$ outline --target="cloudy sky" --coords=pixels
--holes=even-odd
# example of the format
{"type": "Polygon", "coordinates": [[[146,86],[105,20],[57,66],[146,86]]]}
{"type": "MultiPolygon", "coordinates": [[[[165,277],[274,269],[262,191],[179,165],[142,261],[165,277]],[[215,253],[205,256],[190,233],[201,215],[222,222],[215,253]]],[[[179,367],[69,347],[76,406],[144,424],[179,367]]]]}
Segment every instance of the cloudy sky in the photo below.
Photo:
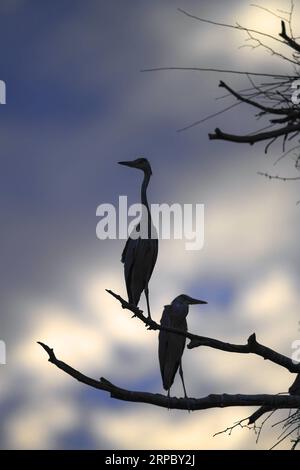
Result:
{"type": "MultiPolygon", "coordinates": [[[[300,226],[299,183],[270,182],[256,174],[260,170],[292,175],[294,163],[288,160],[272,167],[281,150],[278,146],[266,158],[263,145],[250,148],[227,143],[209,142],[206,134],[217,126],[237,133],[261,128],[246,105],[180,134],[176,130],[223,108],[229,102],[215,99],[222,95],[217,84],[221,77],[236,86],[248,86],[247,79],[211,73],[175,72],[140,73],[141,69],[154,66],[214,66],[253,71],[287,71],[286,65],[263,51],[240,48],[246,38],[242,33],[199,23],[177,12],[178,7],[214,20],[240,23],[277,34],[280,20],[252,7],[246,0],[220,2],[216,0],[112,0],[0,0],[1,79],[7,84],[7,104],[0,107],[1,169],[0,173],[1,241],[1,288],[0,339],[7,343],[7,365],[0,365],[0,447],[12,449],[137,449],[238,449],[269,448],[279,433],[266,428],[258,445],[252,432],[238,429],[231,435],[211,436],[246,415],[253,409],[237,408],[189,413],[112,400],[107,394],[87,388],[50,365],[36,341],[43,341],[53,347],[58,357],[93,377],[103,376],[124,388],[163,393],[157,358],[157,333],[146,331],[143,325],[129,317],[105,291],[106,287],[126,296],[120,260],[124,240],[99,241],[96,237],[96,207],[103,202],[117,204],[119,195],[128,195],[130,202],[138,202],[141,174],[116,164],[143,154],[150,160],[153,172],[148,198],[154,203],[201,203],[205,205],[205,245],[201,251],[186,251],[183,241],[161,241],[158,262],[151,281],[152,316],[159,321],[163,307],[181,292],[208,300],[208,306],[190,308],[189,330],[232,342],[243,343],[254,330],[260,341],[290,356],[292,342],[299,338],[299,230],[300,226]]],[[[189,396],[200,397],[212,393],[276,393],[286,391],[294,378],[288,372],[258,358],[199,348],[184,354],[185,378],[189,396]]],[[[264,6],[287,9],[288,0],[259,2],[264,6]]],[[[177,378],[171,393],[183,394],[177,378]]]]}

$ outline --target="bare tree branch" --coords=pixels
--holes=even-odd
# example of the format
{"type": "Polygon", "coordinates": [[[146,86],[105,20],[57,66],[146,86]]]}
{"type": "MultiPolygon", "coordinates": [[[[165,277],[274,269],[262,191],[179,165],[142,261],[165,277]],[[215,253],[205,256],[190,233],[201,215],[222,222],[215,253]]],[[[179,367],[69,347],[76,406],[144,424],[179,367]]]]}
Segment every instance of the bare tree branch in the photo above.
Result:
{"type": "Polygon", "coordinates": [[[225,133],[218,128],[215,129],[214,133],[209,133],[209,140],[221,140],[233,142],[238,143],[247,143],[252,145],[258,142],[283,136],[292,132],[300,132],[300,123],[297,124],[289,125],[285,127],[278,129],[272,131],[259,133],[250,135],[238,135],[225,133]]]}
{"type": "Polygon", "coordinates": [[[287,369],[292,373],[300,373],[300,363],[295,363],[292,359],[277,352],[257,342],[255,332],[248,339],[247,344],[243,345],[238,345],[227,343],[213,339],[203,337],[199,340],[200,339],[193,339],[187,347],[190,349],[201,346],[206,346],[225,351],[235,353],[240,353],[247,354],[251,353],[259,356],[266,360],[270,360],[270,361],[287,369]]]}
{"type": "Polygon", "coordinates": [[[259,172],[258,171],[258,175],[263,176],[269,179],[274,179],[286,182],[287,181],[296,181],[300,180],[300,176],[294,177],[288,177],[276,175],[272,175],[267,173],[259,172]]]}
{"type": "Polygon", "coordinates": [[[282,43],[284,41],[282,41],[276,37],[258,30],[251,29],[237,24],[236,25],[224,23],[216,22],[212,20],[210,20],[193,15],[186,11],[180,8],[176,9],[181,13],[190,18],[195,19],[198,21],[205,23],[232,29],[237,29],[237,30],[249,32],[263,36],[278,42],[282,43]]]}
{"type": "MultiPolygon", "coordinates": [[[[260,436],[262,430],[267,420],[273,415],[276,410],[275,410],[270,413],[269,414],[260,425],[256,425],[256,421],[250,422],[250,417],[244,418],[233,424],[233,425],[226,428],[225,429],[214,434],[214,436],[228,433],[229,437],[230,436],[235,428],[239,428],[243,429],[246,428],[250,430],[253,430],[256,435],[256,443],[258,443],[260,436]]],[[[266,407],[262,407],[258,409],[260,410],[263,408],[268,408],[266,407]]],[[[250,416],[254,416],[255,412],[253,415],[250,416]]]]}
{"type": "Polygon", "coordinates": [[[286,20],[286,19],[279,15],[275,13],[271,10],[260,5],[254,4],[250,4],[250,6],[251,6],[264,11],[280,19],[285,20],[286,20]]]}
{"type": "Polygon", "coordinates": [[[262,416],[266,413],[272,411],[272,408],[268,406],[262,406],[251,415],[248,419],[248,423],[249,425],[253,424],[262,416]]]}
{"type": "Polygon", "coordinates": [[[267,113],[284,115],[288,115],[289,113],[293,111],[293,109],[291,108],[281,108],[279,109],[267,107],[257,102],[243,96],[239,93],[235,91],[231,88],[223,81],[221,80],[219,84],[219,87],[226,89],[227,91],[240,101],[255,107],[267,113]]]}
{"type": "Polygon", "coordinates": [[[48,361],[67,374],[80,382],[99,390],[110,393],[111,397],[123,401],[145,403],[169,409],[192,410],[200,410],[212,408],[239,406],[253,406],[268,405],[274,408],[296,408],[300,407],[300,397],[290,396],[283,396],[263,394],[250,395],[234,394],[211,394],[202,398],[185,398],[169,397],[159,394],[155,394],[147,392],[132,391],[118,387],[103,377],[98,380],[89,377],[83,374],[64,362],[56,358],[56,356],[52,348],[42,342],[38,342],[48,355],[48,361]]]}
{"type": "Polygon", "coordinates": [[[215,437],[219,435],[228,433],[228,434],[230,437],[232,433],[235,428],[239,428],[244,429],[244,428],[251,429],[249,425],[249,423],[243,424],[244,422],[248,420],[248,418],[246,418],[239,420],[240,421],[234,423],[233,425],[228,427],[223,430],[217,432],[212,436],[215,437]]]}
{"type": "Polygon", "coordinates": [[[290,76],[272,73],[264,73],[244,71],[234,70],[220,69],[212,68],[190,67],[178,67],[172,66],[168,67],[164,66],[165,67],[158,67],[143,69],[140,70],[140,72],[146,72],[167,71],[171,70],[184,71],[202,71],[222,73],[236,74],[243,75],[258,76],[276,78],[283,78],[285,79],[290,78],[290,80],[298,78],[295,76],[290,76]]]}
{"type": "Polygon", "coordinates": [[[293,383],[289,389],[289,393],[292,395],[300,395],[300,374],[298,374],[298,375],[293,383]]]}
{"type": "Polygon", "coordinates": [[[300,53],[300,44],[299,44],[287,34],[286,29],[285,23],[282,19],[281,23],[281,27],[282,29],[280,34],[279,32],[279,36],[282,37],[289,46],[296,51],[300,53]]]}
{"type": "Polygon", "coordinates": [[[198,347],[204,346],[232,353],[240,353],[247,354],[252,353],[283,367],[290,371],[292,373],[300,373],[300,363],[298,364],[291,359],[257,342],[255,333],[248,338],[247,344],[241,345],[228,343],[215,339],[194,334],[178,329],[163,326],[144,316],[142,311],[137,307],[125,301],[122,297],[110,290],[107,290],[108,293],[118,300],[121,304],[122,308],[129,310],[135,315],[132,316],[139,318],[149,329],[166,331],[183,336],[191,340],[187,347],[191,349],[198,347]]]}

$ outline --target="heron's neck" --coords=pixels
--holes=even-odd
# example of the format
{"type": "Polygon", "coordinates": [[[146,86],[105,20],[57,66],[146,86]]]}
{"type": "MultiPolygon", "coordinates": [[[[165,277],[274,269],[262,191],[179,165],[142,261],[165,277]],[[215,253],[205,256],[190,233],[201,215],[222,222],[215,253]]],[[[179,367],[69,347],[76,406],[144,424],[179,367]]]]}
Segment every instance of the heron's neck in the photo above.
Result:
{"type": "Polygon", "coordinates": [[[151,214],[147,198],[147,190],[151,176],[149,173],[145,173],[144,176],[143,182],[141,188],[141,201],[142,205],[146,207],[147,213],[147,218],[148,232],[150,232],[151,228],[151,214]]]}
{"type": "Polygon", "coordinates": [[[145,172],[143,182],[141,188],[141,202],[147,209],[149,215],[150,213],[150,211],[147,198],[147,190],[149,183],[151,175],[145,172]]]}

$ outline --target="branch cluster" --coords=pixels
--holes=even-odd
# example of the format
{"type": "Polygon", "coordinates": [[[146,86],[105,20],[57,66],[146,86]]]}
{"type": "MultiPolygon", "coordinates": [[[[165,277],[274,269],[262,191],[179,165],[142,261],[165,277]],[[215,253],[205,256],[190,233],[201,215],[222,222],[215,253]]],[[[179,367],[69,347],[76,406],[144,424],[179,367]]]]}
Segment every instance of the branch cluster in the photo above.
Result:
{"type": "MultiPolygon", "coordinates": [[[[241,406],[267,406],[271,408],[295,408],[300,407],[300,396],[295,395],[285,396],[262,394],[250,395],[234,394],[236,395],[222,394],[211,394],[206,397],[200,398],[187,398],[167,397],[163,395],[137,391],[132,391],[118,387],[103,377],[98,380],[88,377],[64,362],[57,358],[52,348],[42,342],[38,342],[47,353],[49,361],[64,372],[80,382],[97,389],[110,393],[111,397],[117,399],[125,401],[146,403],[160,407],[185,410],[200,410],[218,407],[241,406]]],[[[224,351],[235,353],[252,353],[283,367],[293,373],[298,373],[296,389],[300,384],[300,364],[296,364],[289,358],[257,342],[255,334],[251,335],[248,340],[247,344],[239,345],[224,342],[211,338],[201,336],[173,328],[166,327],[159,324],[145,316],[139,308],[125,301],[122,297],[110,290],[106,291],[118,300],[123,308],[128,310],[146,326],[149,330],[162,330],[187,337],[190,341],[188,348],[192,349],[196,347],[205,346],[224,351]]]]}

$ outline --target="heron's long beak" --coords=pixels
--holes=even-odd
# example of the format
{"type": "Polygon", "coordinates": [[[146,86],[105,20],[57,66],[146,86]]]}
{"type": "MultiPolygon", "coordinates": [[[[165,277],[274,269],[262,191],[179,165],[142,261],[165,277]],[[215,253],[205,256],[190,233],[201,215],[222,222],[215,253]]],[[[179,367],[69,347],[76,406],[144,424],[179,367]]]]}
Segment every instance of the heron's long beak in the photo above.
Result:
{"type": "Polygon", "coordinates": [[[188,301],[190,305],[191,304],[207,304],[207,302],[205,301],[196,299],[189,297],[188,301]]]}
{"type": "Polygon", "coordinates": [[[133,161],[120,161],[122,162],[118,162],[118,164],[130,167],[135,167],[135,162],[133,161]]]}

